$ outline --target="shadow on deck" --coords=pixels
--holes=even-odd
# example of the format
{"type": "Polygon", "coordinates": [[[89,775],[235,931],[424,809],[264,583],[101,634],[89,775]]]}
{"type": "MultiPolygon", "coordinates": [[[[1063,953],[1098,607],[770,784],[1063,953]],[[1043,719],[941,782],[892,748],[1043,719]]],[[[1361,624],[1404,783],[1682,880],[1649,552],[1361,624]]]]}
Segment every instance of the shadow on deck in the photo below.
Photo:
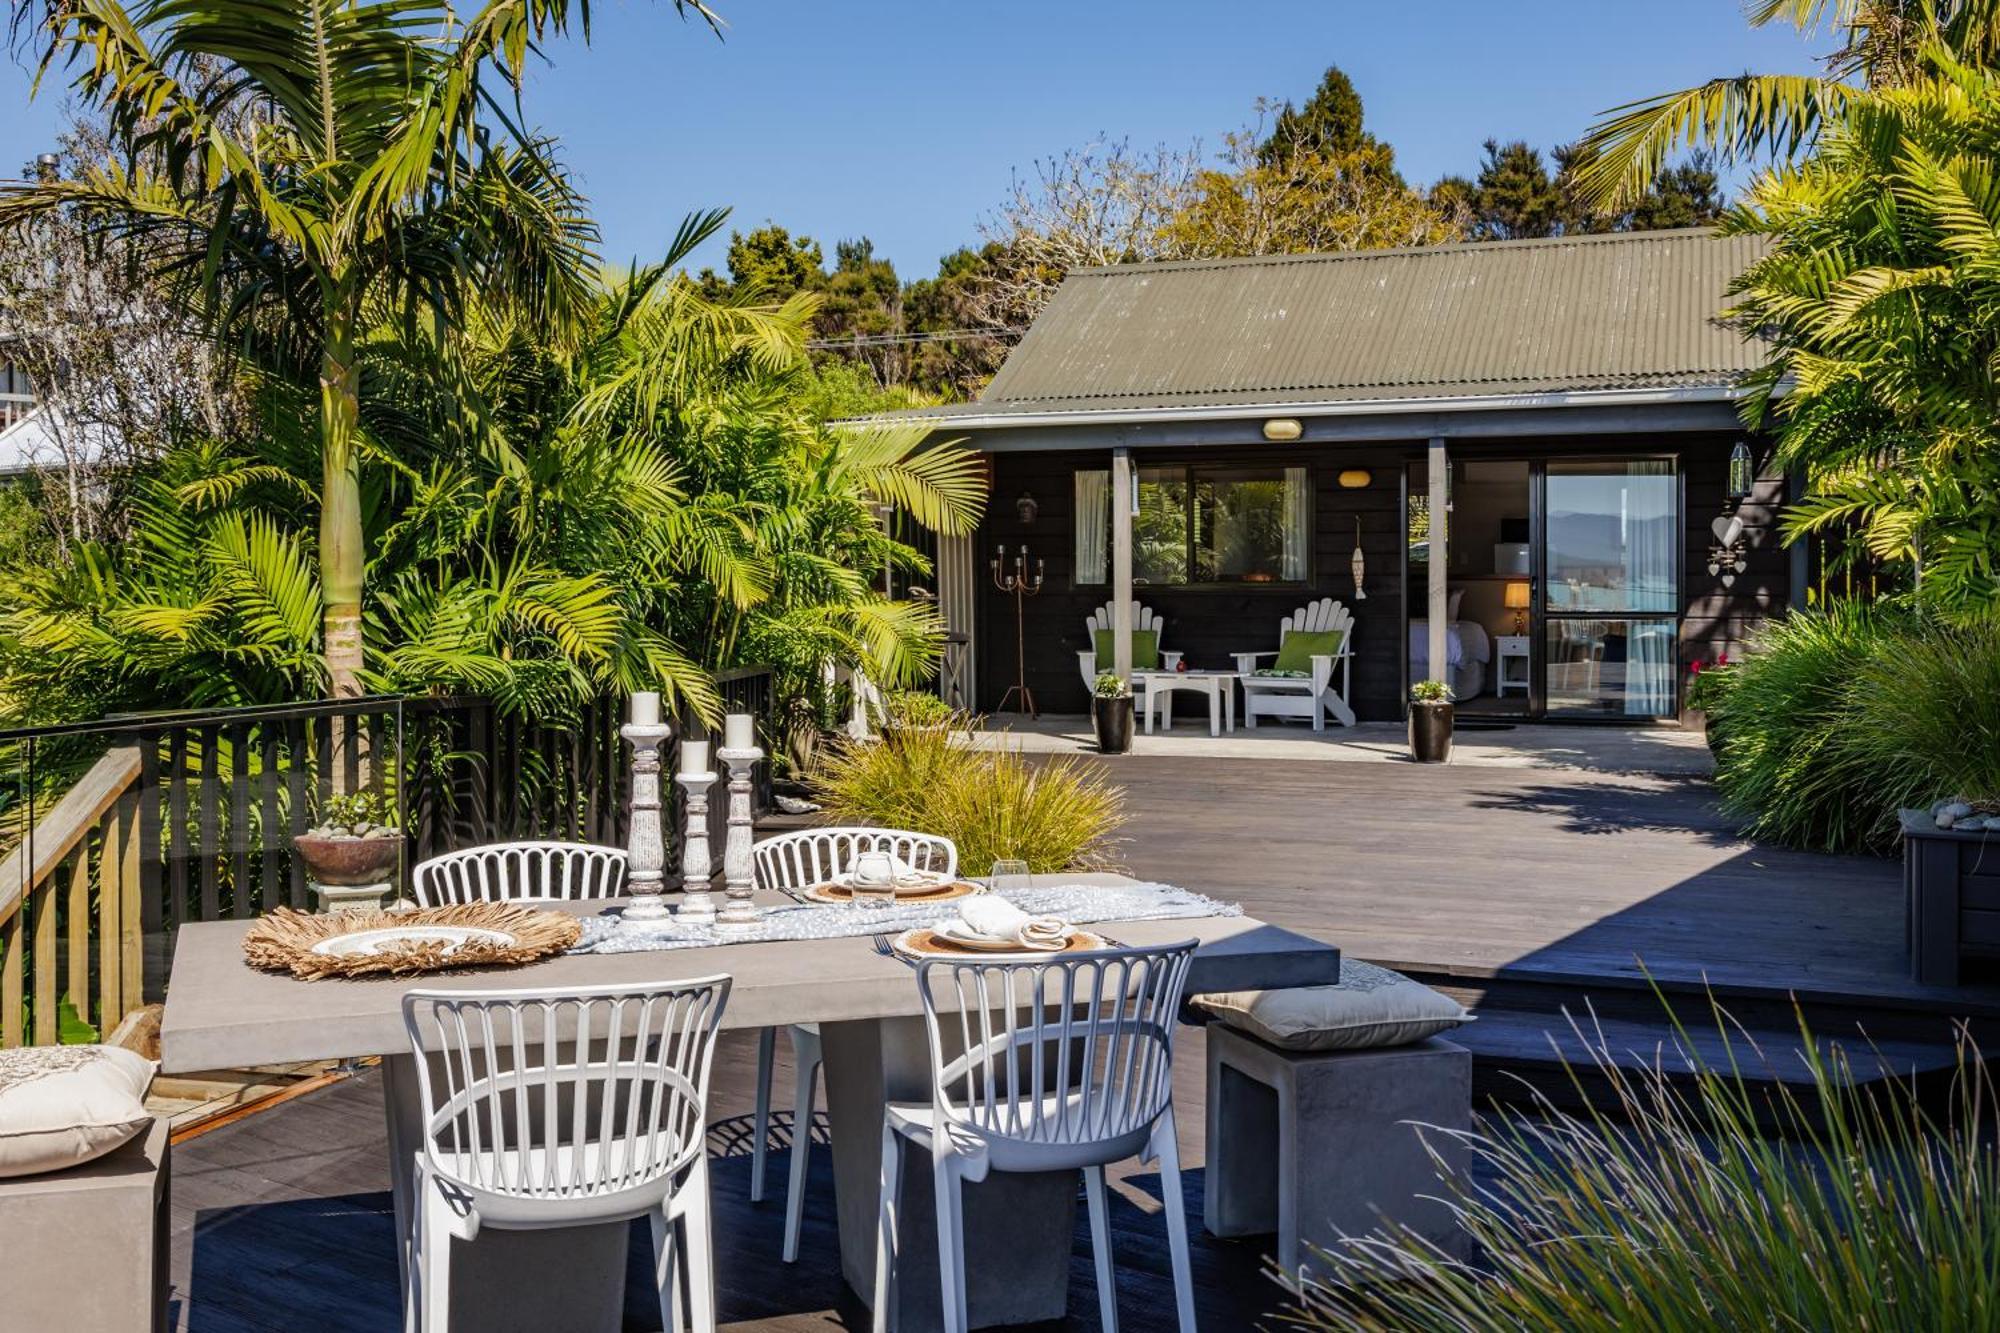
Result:
{"type": "MultiPolygon", "coordinates": [[[[388,1333],[399,1328],[397,1277],[379,1077],[371,1068],[339,1084],[190,1140],[175,1149],[173,1171],[173,1304],[169,1327],[187,1333],[245,1333],[249,1330],[388,1333]]],[[[832,1164],[818,1125],[798,1263],[780,1260],[787,1154],[774,1150],[769,1160],[766,1199],[750,1205],[747,1130],[756,1044],[750,1034],[726,1033],[718,1050],[715,1101],[721,1119],[711,1127],[720,1328],[769,1333],[868,1327],[867,1310],[844,1288],[835,1233],[832,1164]]],[[[1113,1174],[1112,1213],[1122,1327],[1149,1330],[1173,1326],[1172,1290],[1155,1174],[1127,1162],[1125,1175],[1113,1174]]],[[[1184,1172],[1201,1326],[1228,1331],[1268,1324],[1284,1293],[1261,1274],[1261,1248],[1255,1241],[1217,1241],[1200,1228],[1202,1171],[1184,1172]]],[[[1202,1045],[1198,1030],[1177,1052],[1184,1161],[1200,1163],[1202,1045]]],[[[1098,1328],[1087,1223],[1079,1207],[1068,1322],[1029,1329],[1098,1328]]],[[[647,1279],[649,1253],[643,1233],[635,1229],[625,1306],[627,1330],[658,1330],[658,1312],[647,1279]]],[[[790,1071],[781,1053],[773,1101],[788,1105],[790,1071]]],[[[774,1140],[789,1142],[789,1116],[774,1112],[774,1140]]]]}

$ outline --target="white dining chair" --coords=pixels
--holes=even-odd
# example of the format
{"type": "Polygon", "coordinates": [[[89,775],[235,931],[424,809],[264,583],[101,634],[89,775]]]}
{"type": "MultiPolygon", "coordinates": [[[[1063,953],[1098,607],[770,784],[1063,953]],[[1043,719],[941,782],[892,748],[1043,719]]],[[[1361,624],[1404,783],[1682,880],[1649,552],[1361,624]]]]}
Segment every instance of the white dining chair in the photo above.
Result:
{"type": "Polygon", "coordinates": [[[1117,1330],[1116,1299],[1104,1167],[1133,1156],[1158,1159],[1180,1331],[1194,1333],[1193,1289],[1171,1094],[1172,1035],[1195,944],[1065,954],[1031,962],[924,961],[917,968],[934,1072],[929,1102],[890,1103],[885,1112],[873,1329],[885,1333],[892,1326],[898,1261],[898,1208],[905,1143],[932,1156],[944,1330],[965,1333],[967,1323],[962,1184],[984,1180],[989,1172],[1081,1171],[1086,1188],[1103,1330],[1117,1330]]]}
{"type": "Polygon", "coordinates": [[[600,899],[618,896],[625,888],[627,856],[621,849],[591,844],[555,841],[525,841],[476,846],[419,861],[413,871],[414,895],[422,907],[489,901],[600,899]]]}
{"type": "Polygon", "coordinates": [[[650,1219],[662,1325],[673,1333],[683,1329],[676,1250],[686,1247],[686,1308],[696,1333],[715,1330],[712,1235],[705,1125],[715,1037],[731,984],[725,975],[652,986],[601,986],[558,991],[417,989],[404,996],[403,1015],[418,1078],[423,1127],[414,1162],[414,1237],[406,1297],[421,1333],[440,1333],[450,1325],[450,1240],[474,1241],[483,1228],[526,1231],[650,1219]]]}
{"type": "MultiPolygon", "coordinates": [[[[957,874],[957,848],[948,838],[905,830],[862,827],[829,827],[779,834],[753,846],[754,874],[759,888],[793,892],[828,882],[849,871],[862,853],[884,851],[917,869],[957,874]]],[[[783,1253],[786,1263],[797,1260],[813,1114],[823,1053],[816,1023],[789,1024],[795,1071],[794,1117],[783,1253]]],[[[763,1199],[769,1124],[770,1095],[775,1051],[775,1028],[760,1029],[753,1134],[753,1156],[750,1195],[753,1202],[763,1199]]]]}

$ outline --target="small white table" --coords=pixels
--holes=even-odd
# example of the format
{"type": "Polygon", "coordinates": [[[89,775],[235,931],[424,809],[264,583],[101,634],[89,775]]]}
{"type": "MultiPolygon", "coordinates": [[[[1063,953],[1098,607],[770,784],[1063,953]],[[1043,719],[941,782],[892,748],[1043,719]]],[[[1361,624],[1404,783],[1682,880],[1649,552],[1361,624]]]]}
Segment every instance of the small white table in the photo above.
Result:
{"type": "MultiPolygon", "coordinates": [[[[1227,670],[1197,670],[1179,671],[1152,670],[1135,672],[1134,679],[1145,686],[1145,732],[1153,734],[1155,715],[1160,703],[1176,690],[1192,690],[1208,696],[1210,734],[1217,737],[1224,727],[1233,734],[1235,728],[1235,691],[1241,673],[1227,670]]],[[[1172,716],[1170,703],[1167,707],[1166,726],[1171,730],[1172,716]]]]}
{"type": "Polygon", "coordinates": [[[1496,698],[1505,698],[1510,689],[1517,689],[1524,695],[1530,694],[1530,639],[1524,635],[1496,635],[1496,674],[1494,692],[1496,698]],[[1518,672],[1510,672],[1510,663],[1518,663],[1518,672]]]}

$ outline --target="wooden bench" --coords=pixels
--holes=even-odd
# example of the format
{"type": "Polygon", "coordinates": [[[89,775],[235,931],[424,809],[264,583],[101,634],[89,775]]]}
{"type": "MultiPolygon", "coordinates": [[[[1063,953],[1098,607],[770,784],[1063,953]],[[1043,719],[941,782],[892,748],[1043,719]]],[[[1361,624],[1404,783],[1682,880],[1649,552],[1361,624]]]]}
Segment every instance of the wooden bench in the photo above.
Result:
{"type": "Polygon", "coordinates": [[[1292,1279],[1312,1266],[1311,1247],[1336,1251],[1343,1237],[1364,1236],[1397,1222],[1455,1255],[1463,1253],[1465,1237],[1441,1197],[1445,1194],[1431,1152],[1461,1170],[1468,1156],[1464,1143],[1444,1133],[1420,1134],[1419,1124],[1459,1132],[1470,1128],[1472,1060],[1468,1049],[1438,1037],[1404,1046],[1319,1052],[1282,1050],[1219,1022],[1208,1025],[1205,1226],[1218,1238],[1277,1233],[1276,1265],[1292,1279]]]}
{"type": "Polygon", "coordinates": [[[0,1295],[0,1327],[24,1330],[165,1330],[169,1255],[169,1122],[159,1116],[149,1130],[102,1158],[68,1170],[0,1180],[0,1255],[5,1255],[5,1290],[0,1295]]]}

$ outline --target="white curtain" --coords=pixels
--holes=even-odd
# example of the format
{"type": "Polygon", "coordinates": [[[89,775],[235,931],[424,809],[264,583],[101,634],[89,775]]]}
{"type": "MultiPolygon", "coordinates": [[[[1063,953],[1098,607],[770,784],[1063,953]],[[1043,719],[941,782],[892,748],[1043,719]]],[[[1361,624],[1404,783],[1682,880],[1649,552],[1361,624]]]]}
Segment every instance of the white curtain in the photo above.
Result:
{"type": "Polygon", "coordinates": [[[1284,470],[1283,492],[1282,545],[1280,578],[1287,582],[1304,582],[1307,577],[1308,509],[1311,499],[1306,469],[1302,467],[1289,467],[1284,470]]]}
{"type": "MultiPolygon", "coordinates": [[[[1627,607],[1635,612],[1672,612],[1676,609],[1675,546],[1680,536],[1673,462],[1666,460],[1636,460],[1628,464],[1621,506],[1627,607]]],[[[1629,626],[1625,689],[1625,713],[1632,716],[1661,716],[1673,711],[1676,655],[1672,622],[1633,620],[1629,626]]]]}
{"type": "Polygon", "coordinates": [[[1074,558],[1075,582],[1080,585],[1108,583],[1110,496],[1110,472],[1080,470],[1075,473],[1075,547],[1074,558]]]}

